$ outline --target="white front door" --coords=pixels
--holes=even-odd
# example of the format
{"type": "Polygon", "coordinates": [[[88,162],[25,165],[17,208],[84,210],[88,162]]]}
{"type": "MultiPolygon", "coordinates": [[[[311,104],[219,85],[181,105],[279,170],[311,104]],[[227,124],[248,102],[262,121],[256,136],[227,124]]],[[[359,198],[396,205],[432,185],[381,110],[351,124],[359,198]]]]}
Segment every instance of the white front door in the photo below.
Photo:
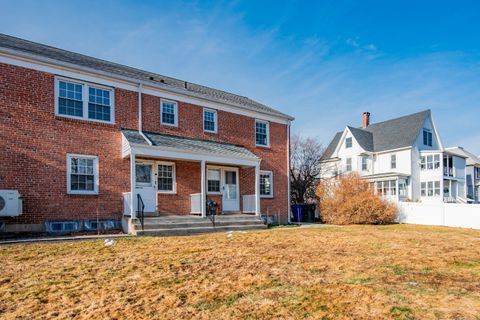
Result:
{"type": "Polygon", "coordinates": [[[156,194],[156,182],[154,178],[155,177],[154,173],[155,167],[153,162],[146,162],[136,161],[136,193],[140,195],[144,203],[145,207],[144,212],[156,212],[156,201],[157,203],[156,194]]]}
{"type": "Polygon", "coordinates": [[[222,202],[223,211],[240,211],[239,202],[239,192],[238,173],[238,169],[222,169],[222,202]]]}

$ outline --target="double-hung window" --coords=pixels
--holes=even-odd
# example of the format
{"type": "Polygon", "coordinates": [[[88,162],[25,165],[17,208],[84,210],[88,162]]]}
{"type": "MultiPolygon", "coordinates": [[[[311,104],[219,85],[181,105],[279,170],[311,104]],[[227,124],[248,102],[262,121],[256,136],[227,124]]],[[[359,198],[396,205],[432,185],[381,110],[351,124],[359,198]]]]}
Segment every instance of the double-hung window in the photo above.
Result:
{"type": "Polygon", "coordinates": [[[348,172],[352,171],[352,158],[346,158],[346,171],[348,172]]]}
{"type": "Polygon", "coordinates": [[[265,198],[272,197],[273,197],[273,173],[270,171],[261,171],[260,174],[260,196],[265,198]]]}
{"type": "Polygon", "coordinates": [[[220,189],[221,171],[220,169],[208,169],[207,172],[207,192],[215,194],[216,193],[220,193],[220,189]]]}
{"type": "Polygon", "coordinates": [[[175,167],[174,163],[159,163],[158,166],[158,185],[157,185],[159,193],[175,193],[176,191],[175,171],[175,167]]]}
{"type": "Polygon", "coordinates": [[[217,133],[217,114],[216,110],[204,109],[203,114],[203,123],[204,123],[203,127],[205,132],[216,133],[217,133]]]}
{"type": "Polygon", "coordinates": [[[362,170],[363,171],[368,171],[368,157],[366,156],[362,156],[361,160],[362,170]]]}
{"type": "Polygon", "coordinates": [[[81,155],[67,154],[67,192],[70,194],[98,194],[98,157],[90,155],[81,155]]]}
{"type": "Polygon", "coordinates": [[[161,114],[161,124],[166,125],[174,126],[178,126],[178,106],[177,102],[162,99],[160,108],[161,114]]]}
{"type": "Polygon", "coordinates": [[[269,123],[266,121],[256,120],[255,123],[255,136],[256,146],[261,146],[268,147],[270,142],[269,139],[269,123]]]}
{"type": "Polygon", "coordinates": [[[113,89],[80,81],[69,80],[61,78],[56,78],[56,100],[56,115],[66,117],[111,123],[114,123],[114,116],[113,89]]]}
{"type": "Polygon", "coordinates": [[[396,155],[394,154],[392,155],[391,156],[391,169],[396,169],[396,155]]]}
{"type": "Polygon", "coordinates": [[[421,182],[421,196],[423,197],[427,197],[440,196],[440,181],[428,181],[426,182],[421,182]]]}
{"type": "Polygon", "coordinates": [[[433,144],[433,137],[432,132],[428,129],[423,129],[423,144],[431,147],[433,144]]]}
{"type": "Polygon", "coordinates": [[[352,146],[352,139],[353,138],[350,137],[346,138],[345,143],[345,148],[351,148],[352,146]]]}

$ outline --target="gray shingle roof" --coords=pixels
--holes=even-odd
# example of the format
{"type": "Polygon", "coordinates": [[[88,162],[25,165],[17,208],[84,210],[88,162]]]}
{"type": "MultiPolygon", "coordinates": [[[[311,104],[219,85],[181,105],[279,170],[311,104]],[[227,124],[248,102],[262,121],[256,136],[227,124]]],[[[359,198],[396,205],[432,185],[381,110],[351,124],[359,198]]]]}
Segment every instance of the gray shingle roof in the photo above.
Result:
{"type": "MultiPolygon", "coordinates": [[[[198,152],[204,154],[240,158],[251,160],[258,160],[259,158],[254,154],[242,146],[198,139],[193,139],[161,134],[147,132],[143,132],[146,137],[152,142],[153,146],[163,147],[177,149],[190,152],[198,152]]],[[[123,129],[122,132],[127,140],[131,143],[141,145],[148,146],[149,144],[138,131],[126,129],[123,129]]]]}
{"type": "Polygon", "coordinates": [[[446,151],[452,154],[458,155],[458,156],[466,158],[466,164],[469,165],[473,165],[480,166],[480,158],[477,156],[466,150],[462,147],[452,147],[450,148],[446,148],[446,151]]]}
{"type": "MultiPolygon", "coordinates": [[[[358,128],[348,127],[359,144],[367,151],[377,152],[413,146],[424,123],[426,118],[430,116],[431,112],[429,109],[421,112],[416,113],[382,122],[372,124],[365,128],[358,128]]],[[[337,133],[327,148],[321,160],[326,160],[331,158],[340,140],[343,131],[337,133]]]]}
{"type": "Polygon", "coordinates": [[[0,51],[3,48],[58,61],[92,69],[138,80],[154,85],[163,87],[168,90],[169,87],[184,91],[186,94],[191,93],[205,98],[236,105],[249,110],[293,120],[294,118],[270,107],[250,99],[246,97],[177,79],[111,62],[49,46],[14,37],[0,33],[0,51]]]}

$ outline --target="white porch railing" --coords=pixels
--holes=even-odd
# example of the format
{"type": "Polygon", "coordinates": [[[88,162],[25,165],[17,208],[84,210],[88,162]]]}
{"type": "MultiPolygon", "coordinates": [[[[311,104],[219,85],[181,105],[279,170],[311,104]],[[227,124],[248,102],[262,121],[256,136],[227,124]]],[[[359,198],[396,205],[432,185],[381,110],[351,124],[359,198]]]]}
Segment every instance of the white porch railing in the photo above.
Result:
{"type": "Polygon", "coordinates": [[[255,195],[243,195],[243,203],[242,212],[245,213],[255,213],[255,207],[256,199],[255,195]]]}
{"type": "Polygon", "coordinates": [[[201,214],[201,193],[198,193],[194,194],[190,194],[191,210],[190,214],[201,214]]]}
{"type": "Polygon", "coordinates": [[[130,209],[131,211],[131,192],[124,192],[123,195],[123,214],[126,215],[130,216],[131,214],[130,209]]]}

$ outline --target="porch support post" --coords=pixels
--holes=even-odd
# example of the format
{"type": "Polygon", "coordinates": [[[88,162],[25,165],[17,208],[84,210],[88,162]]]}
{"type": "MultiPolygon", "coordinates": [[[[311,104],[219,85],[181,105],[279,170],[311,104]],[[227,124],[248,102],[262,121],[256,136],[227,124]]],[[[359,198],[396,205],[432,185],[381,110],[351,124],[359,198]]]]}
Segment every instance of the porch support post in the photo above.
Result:
{"type": "Polygon", "coordinates": [[[258,163],[255,167],[255,214],[258,216],[260,216],[261,212],[260,207],[260,164],[258,163]]]}
{"type": "Polygon", "coordinates": [[[401,201],[400,200],[399,183],[399,177],[397,177],[395,184],[396,182],[396,196],[395,194],[397,202],[401,201]]]}
{"type": "Polygon", "coordinates": [[[206,175],[205,160],[202,160],[201,163],[201,194],[200,198],[201,214],[202,218],[205,218],[206,216],[206,175]]]}
{"type": "Polygon", "coordinates": [[[130,158],[130,178],[131,188],[130,192],[131,198],[130,205],[130,209],[131,219],[136,218],[136,214],[135,210],[136,206],[135,207],[136,199],[135,188],[136,176],[135,165],[136,159],[136,155],[133,153],[131,153],[130,158]]]}

